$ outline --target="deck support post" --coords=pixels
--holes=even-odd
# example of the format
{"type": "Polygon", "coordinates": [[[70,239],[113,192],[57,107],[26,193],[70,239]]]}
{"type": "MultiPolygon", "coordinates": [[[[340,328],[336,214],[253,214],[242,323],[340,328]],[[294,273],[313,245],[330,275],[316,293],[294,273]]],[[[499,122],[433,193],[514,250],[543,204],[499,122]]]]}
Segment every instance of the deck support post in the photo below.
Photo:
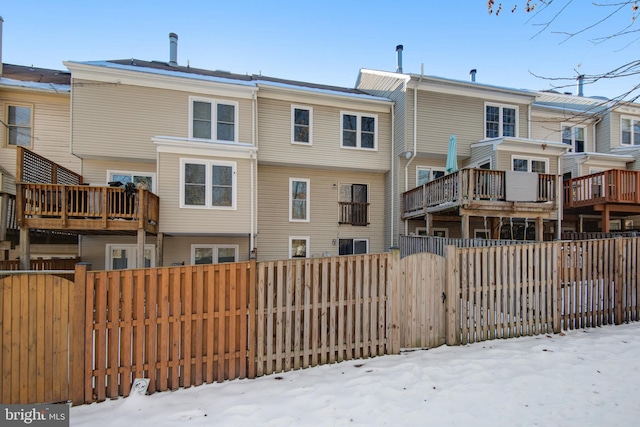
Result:
{"type": "Polygon", "coordinates": [[[29,229],[24,227],[20,227],[20,270],[31,270],[30,257],[30,236],[29,229]]]}
{"type": "Polygon", "coordinates": [[[163,260],[163,251],[164,237],[164,233],[159,232],[157,235],[156,242],[156,266],[162,266],[164,265],[163,260]]]}
{"type": "Polygon", "coordinates": [[[537,217],[536,220],[536,239],[539,243],[540,242],[544,241],[544,225],[543,218],[541,217],[537,217]]]}
{"type": "Polygon", "coordinates": [[[146,231],[141,228],[137,230],[137,253],[136,268],[145,268],[145,245],[146,231]]]}
{"type": "Polygon", "coordinates": [[[461,219],[461,234],[463,239],[467,239],[470,238],[469,233],[470,235],[469,224],[469,215],[465,213],[466,214],[462,214],[461,219]]]}
{"type": "Polygon", "coordinates": [[[604,209],[602,213],[601,220],[601,228],[602,232],[607,233],[610,231],[609,223],[610,221],[610,209],[609,204],[605,204],[604,209]]]}

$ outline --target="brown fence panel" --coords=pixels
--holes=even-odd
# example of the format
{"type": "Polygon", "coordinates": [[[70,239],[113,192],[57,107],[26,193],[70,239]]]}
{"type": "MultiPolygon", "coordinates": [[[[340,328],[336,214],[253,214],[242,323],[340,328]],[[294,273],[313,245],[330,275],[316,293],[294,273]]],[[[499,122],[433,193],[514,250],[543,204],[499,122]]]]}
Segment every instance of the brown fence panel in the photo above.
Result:
{"type": "Polygon", "coordinates": [[[419,253],[400,259],[400,278],[399,289],[402,296],[399,309],[401,314],[400,325],[400,346],[407,348],[433,348],[445,343],[445,289],[444,285],[445,269],[445,257],[429,253],[419,253]]]}
{"type": "Polygon", "coordinates": [[[379,254],[310,259],[298,259],[257,263],[257,350],[256,369],[257,375],[267,374],[340,361],[380,355],[388,353],[387,330],[387,300],[390,283],[389,272],[389,254],[379,254]]]}
{"type": "Polygon", "coordinates": [[[149,391],[154,392],[231,379],[254,377],[253,360],[254,344],[250,343],[249,308],[253,290],[252,262],[223,264],[93,272],[87,272],[87,329],[85,341],[87,348],[86,370],[88,379],[85,391],[86,402],[128,395],[134,378],[150,378],[149,391]]]}
{"type": "Polygon", "coordinates": [[[57,276],[46,274],[15,274],[0,278],[0,356],[0,402],[4,404],[63,402],[69,400],[79,404],[82,400],[82,385],[85,379],[75,371],[82,364],[83,350],[77,351],[75,338],[82,333],[78,326],[82,322],[84,310],[84,289],[70,281],[57,276]]]}
{"type": "Polygon", "coordinates": [[[555,285],[556,281],[556,257],[553,243],[539,243],[506,246],[450,249],[456,254],[451,266],[458,271],[457,280],[452,280],[447,298],[452,298],[449,311],[456,314],[448,316],[448,328],[454,330],[448,332],[449,344],[458,343],[465,344],[493,339],[552,333],[555,327],[556,299],[555,285]]]}

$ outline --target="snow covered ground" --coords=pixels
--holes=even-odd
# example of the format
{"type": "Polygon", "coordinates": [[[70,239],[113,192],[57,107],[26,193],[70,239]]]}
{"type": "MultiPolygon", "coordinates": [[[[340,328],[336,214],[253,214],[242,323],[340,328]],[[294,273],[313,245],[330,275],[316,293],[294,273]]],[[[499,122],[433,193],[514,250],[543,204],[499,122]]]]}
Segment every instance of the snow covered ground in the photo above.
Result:
{"type": "Polygon", "coordinates": [[[137,395],[101,403],[71,408],[71,426],[213,426],[463,426],[467,427],[530,426],[636,426],[640,417],[640,323],[572,331],[563,334],[490,341],[472,345],[405,352],[397,355],[345,362],[267,376],[252,380],[237,380],[145,396],[137,395]]]}

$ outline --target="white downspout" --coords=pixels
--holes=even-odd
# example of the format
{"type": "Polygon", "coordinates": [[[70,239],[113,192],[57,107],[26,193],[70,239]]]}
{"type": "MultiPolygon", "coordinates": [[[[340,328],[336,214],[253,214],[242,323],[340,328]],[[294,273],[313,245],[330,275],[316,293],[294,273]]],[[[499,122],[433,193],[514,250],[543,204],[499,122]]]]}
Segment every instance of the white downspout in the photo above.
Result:
{"type": "MultiPolygon", "coordinates": [[[[257,220],[257,203],[255,191],[255,178],[258,170],[254,171],[254,163],[257,164],[257,151],[251,153],[250,158],[251,158],[250,165],[250,194],[251,192],[250,202],[250,253],[254,253],[255,245],[255,231],[256,227],[255,223],[257,220]]],[[[252,97],[252,143],[257,149],[257,98],[255,90],[252,97]]]]}
{"type": "MultiPolygon", "coordinates": [[[[421,75],[414,89],[413,125],[413,151],[411,157],[404,167],[404,173],[405,177],[404,181],[405,192],[408,191],[408,168],[415,158],[417,153],[417,92],[418,86],[421,82],[423,78],[424,74],[424,64],[421,64],[421,75]]],[[[408,221],[405,220],[405,235],[408,235],[408,221]]]]}
{"type": "Polygon", "coordinates": [[[562,234],[563,205],[563,195],[564,197],[563,188],[563,183],[562,164],[562,154],[558,158],[558,182],[557,186],[558,190],[558,200],[557,204],[558,208],[558,215],[556,235],[556,240],[561,240],[562,234]]]}
{"type": "Polygon", "coordinates": [[[394,247],[394,228],[395,230],[394,222],[395,216],[394,214],[395,210],[394,205],[395,197],[394,188],[394,184],[396,180],[395,175],[395,164],[396,156],[394,156],[395,148],[395,103],[391,103],[391,154],[390,158],[391,162],[391,175],[390,202],[390,237],[390,247],[394,247]]]}

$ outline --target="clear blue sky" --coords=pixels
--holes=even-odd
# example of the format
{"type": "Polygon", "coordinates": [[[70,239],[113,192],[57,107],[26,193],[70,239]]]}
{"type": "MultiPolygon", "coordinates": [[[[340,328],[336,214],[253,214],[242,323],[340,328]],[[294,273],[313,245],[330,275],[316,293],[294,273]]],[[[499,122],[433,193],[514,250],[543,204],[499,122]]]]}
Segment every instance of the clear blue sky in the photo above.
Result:
{"type": "MultiPolygon", "coordinates": [[[[615,39],[596,45],[590,39],[615,33],[631,23],[630,9],[601,25],[567,41],[553,31],[576,31],[592,24],[611,12],[614,8],[594,6],[589,0],[573,0],[546,32],[534,37],[541,27],[535,25],[549,21],[567,0],[555,0],[551,8],[536,15],[523,12],[524,1],[506,0],[500,17],[487,14],[486,0],[358,1],[253,1],[243,0],[221,1],[163,0],[147,1],[125,0],[67,1],[22,0],[2,3],[0,14],[4,19],[3,44],[3,62],[64,70],[63,60],[79,61],[133,58],[148,60],[169,60],[169,31],[179,34],[178,63],[200,68],[225,70],[237,73],[257,73],[282,78],[353,87],[360,68],[396,71],[395,45],[404,44],[404,72],[420,73],[422,63],[426,74],[466,80],[470,69],[478,69],[477,82],[518,88],[547,89],[554,83],[536,78],[531,73],[552,77],[573,77],[578,69],[583,74],[601,73],[637,58],[640,43],[636,36],[615,39]],[[516,2],[520,9],[513,14],[509,11],[516,2]]],[[[618,79],[585,88],[585,95],[615,96],[638,82],[637,78],[625,81],[618,79]]],[[[613,4],[617,0],[601,0],[613,4]]]]}

